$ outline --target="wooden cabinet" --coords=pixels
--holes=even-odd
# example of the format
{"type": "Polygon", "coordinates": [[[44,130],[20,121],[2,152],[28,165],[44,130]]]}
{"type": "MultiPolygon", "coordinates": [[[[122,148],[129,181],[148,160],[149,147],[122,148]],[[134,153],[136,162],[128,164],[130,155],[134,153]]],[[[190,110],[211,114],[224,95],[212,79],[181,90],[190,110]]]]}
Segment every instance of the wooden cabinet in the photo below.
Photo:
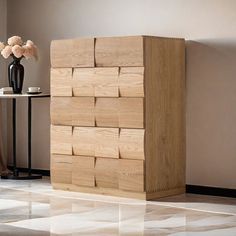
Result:
{"type": "Polygon", "coordinates": [[[183,39],[166,38],[147,36],[132,36],[66,40],[57,40],[52,42],[51,48],[51,166],[52,184],[54,188],[145,199],[151,199],[185,192],[185,43],[183,39]]]}

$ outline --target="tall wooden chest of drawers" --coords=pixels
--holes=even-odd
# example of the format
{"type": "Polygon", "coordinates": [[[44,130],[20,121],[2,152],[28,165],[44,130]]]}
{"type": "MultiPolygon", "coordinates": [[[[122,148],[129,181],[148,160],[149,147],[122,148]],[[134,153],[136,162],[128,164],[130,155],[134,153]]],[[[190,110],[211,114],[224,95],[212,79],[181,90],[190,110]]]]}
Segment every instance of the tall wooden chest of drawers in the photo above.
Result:
{"type": "Polygon", "coordinates": [[[67,40],[54,40],[51,44],[51,181],[54,188],[85,192],[146,199],[151,199],[185,192],[185,43],[183,39],[179,39],[145,36],[86,38],[67,40]]]}

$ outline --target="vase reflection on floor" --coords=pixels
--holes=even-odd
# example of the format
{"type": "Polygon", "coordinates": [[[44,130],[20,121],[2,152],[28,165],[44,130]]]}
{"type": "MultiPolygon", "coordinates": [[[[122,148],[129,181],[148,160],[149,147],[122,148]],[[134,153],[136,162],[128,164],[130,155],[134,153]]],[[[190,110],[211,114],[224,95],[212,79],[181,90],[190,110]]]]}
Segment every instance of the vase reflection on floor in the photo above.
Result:
{"type": "Polygon", "coordinates": [[[20,62],[23,57],[18,58],[12,55],[13,61],[9,64],[8,69],[8,74],[9,86],[13,88],[13,92],[16,94],[20,94],[22,92],[24,77],[24,67],[20,62]]]}

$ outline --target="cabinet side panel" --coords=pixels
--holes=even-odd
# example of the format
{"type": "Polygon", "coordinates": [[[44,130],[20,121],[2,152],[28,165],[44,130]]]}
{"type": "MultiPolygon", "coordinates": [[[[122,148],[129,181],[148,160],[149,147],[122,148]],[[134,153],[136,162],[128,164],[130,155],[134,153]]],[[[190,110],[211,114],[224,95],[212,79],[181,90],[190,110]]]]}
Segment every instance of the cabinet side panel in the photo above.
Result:
{"type": "Polygon", "coordinates": [[[144,45],[145,55],[145,122],[146,134],[145,138],[146,180],[146,192],[153,193],[179,188],[185,188],[185,45],[184,39],[173,39],[149,37],[145,37],[144,45]]]}

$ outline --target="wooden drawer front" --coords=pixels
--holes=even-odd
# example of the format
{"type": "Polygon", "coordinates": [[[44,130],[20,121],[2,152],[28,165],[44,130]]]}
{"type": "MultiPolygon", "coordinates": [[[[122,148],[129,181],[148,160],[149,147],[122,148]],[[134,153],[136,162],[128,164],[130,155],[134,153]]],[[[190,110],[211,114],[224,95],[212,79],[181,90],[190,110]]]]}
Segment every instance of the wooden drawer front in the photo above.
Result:
{"type": "Polygon", "coordinates": [[[133,37],[119,37],[96,38],[95,45],[95,60],[96,66],[143,66],[143,38],[140,36],[135,36],[133,37]]]}
{"type": "Polygon", "coordinates": [[[96,98],[95,107],[95,122],[97,126],[104,127],[119,127],[119,116],[118,118],[119,103],[118,98],[96,98]]]}
{"type": "Polygon", "coordinates": [[[129,159],[140,159],[144,160],[144,129],[121,129],[120,131],[119,144],[119,148],[120,158],[129,159]]]}
{"type": "Polygon", "coordinates": [[[73,96],[81,96],[104,97],[144,97],[144,67],[121,67],[120,69],[117,67],[110,67],[104,68],[101,67],[97,68],[75,68],[73,73],[72,86],[68,81],[68,86],[70,86],[70,93],[72,88],[73,92],[73,96]]]}
{"type": "Polygon", "coordinates": [[[131,160],[119,159],[119,189],[138,192],[143,192],[144,190],[144,162],[141,160],[131,160]]]}
{"type": "Polygon", "coordinates": [[[95,185],[95,172],[94,174],[95,161],[94,157],[80,156],[73,156],[72,163],[72,184],[73,184],[81,186],[87,186],[94,187],[95,185]]]}
{"type": "Polygon", "coordinates": [[[92,97],[52,97],[51,100],[51,123],[57,125],[71,125],[90,126],[94,126],[95,122],[94,113],[94,98],[92,97]]]}
{"type": "Polygon", "coordinates": [[[93,126],[95,125],[94,108],[94,102],[95,102],[93,97],[73,97],[72,100],[72,125],[83,126],[93,126]]]}
{"type": "Polygon", "coordinates": [[[142,128],[144,127],[143,114],[143,98],[119,98],[119,127],[130,128],[142,128]]]}
{"type": "Polygon", "coordinates": [[[51,96],[72,96],[72,87],[71,83],[72,79],[72,69],[70,68],[61,68],[53,69],[52,67],[51,72],[51,96]]]}
{"type": "Polygon", "coordinates": [[[94,68],[77,68],[75,69],[74,69],[72,82],[73,92],[73,96],[94,96],[94,68]]]}
{"type": "Polygon", "coordinates": [[[95,166],[95,179],[96,185],[97,187],[114,188],[118,188],[118,176],[119,160],[117,159],[98,158],[97,158],[96,157],[95,166]]]}
{"type": "Polygon", "coordinates": [[[135,159],[144,159],[144,129],[124,129],[112,128],[78,127],[73,127],[73,139],[72,143],[74,155],[91,156],[102,157],[114,158],[135,159]]]}
{"type": "Polygon", "coordinates": [[[72,140],[73,146],[73,153],[74,155],[91,156],[95,156],[95,128],[91,127],[74,127],[73,130],[73,142],[72,140]]]}
{"type": "Polygon", "coordinates": [[[51,46],[50,52],[51,60],[51,66],[54,67],[94,67],[94,39],[92,38],[90,39],[84,39],[62,40],[58,40],[52,41],[51,46]]]}
{"type": "Polygon", "coordinates": [[[52,97],[51,100],[51,123],[55,125],[72,125],[72,115],[71,111],[72,103],[72,98],[70,97],[52,97]]]}
{"type": "Polygon", "coordinates": [[[95,156],[98,157],[102,157],[119,158],[118,140],[119,136],[119,129],[117,128],[96,128],[96,132],[95,137],[96,141],[95,142],[95,156]]]}
{"type": "Polygon", "coordinates": [[[72,156],[64,155],[52,155],[51,158],[51,181],[57,183],[64,183],[71,184],[72,182],[72,156]]]}
{"type": "Polygon", "coordinates": [[[119,96],[118,83],[119,68],[117,67],[109,68],[95,68],[95,80],[94,78],[95,84],[95,97],[117,97],[119,96]]]}
{"type": "Polygon", "coordinates": [[[53,126],[52,124],[51,129],[51,153],[58,154],[63,154],[72,155],[72,127],[68,126],[53,126]]]}
{"type": "Polygon", "coordinates": [[[121,67],[119,77],[119,92],[121,97],[144,97],[144,67],[121,67]]]}

